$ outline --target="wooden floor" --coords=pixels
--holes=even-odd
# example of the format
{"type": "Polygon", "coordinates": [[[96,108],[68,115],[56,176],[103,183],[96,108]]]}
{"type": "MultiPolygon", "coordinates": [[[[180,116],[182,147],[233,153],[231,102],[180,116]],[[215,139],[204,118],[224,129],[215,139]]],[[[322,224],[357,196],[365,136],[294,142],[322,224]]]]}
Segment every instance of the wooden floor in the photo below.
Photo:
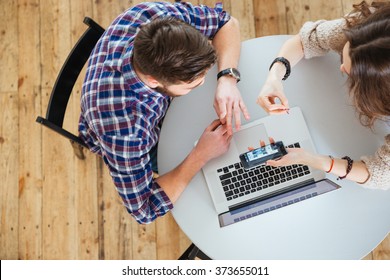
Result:
{"type": "MultiPolygon", "coordinates": [[[[128,7],[142,1],[98,0],[0,0],[0,59],[2,67],[0,74],[0,195],[1,218],[0,239],[0,259],[177,259],[191,242],[180,229],[169,214],[150,225],[138,225],[127,213],[121,204],[107,171],[100,159],[88,152],[84,162],[75,157],[69,142],[35,123],[36,115],[45,115],[45,110],[55,78],[65,58],[77,39],[85,29],[82,20],[85,16],[90,16],[106,28],[115,17],[128,7]]],[[[323,18],[328,19],[335,18],[349,11],[353,0],[224,0],[225,9],[240,20],[242,40],[273,34],[295,34],[306,20],[323,18]]],[[[67,114],[65,126],[76,134],[78,118],[81,81],[76,86],[67,114]]],[[[365,259],[390,259],[390,238],[388,237],[365,259]]],[[[202,3],[213,5],[216,1],[195,1],[191,3],[202,3]]]]}

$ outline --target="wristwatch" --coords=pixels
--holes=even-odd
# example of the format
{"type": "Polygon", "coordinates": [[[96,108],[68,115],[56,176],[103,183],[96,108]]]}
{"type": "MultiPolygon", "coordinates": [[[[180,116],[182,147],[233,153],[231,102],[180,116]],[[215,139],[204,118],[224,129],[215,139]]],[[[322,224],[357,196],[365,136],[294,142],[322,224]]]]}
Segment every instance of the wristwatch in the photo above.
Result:
{"type": "Polygon", "coordinates": [[[225,75],[227,75],[231,76],[237,80],[237,84],[239,82],[241,78],[240,76],[240,72],[235,68],[227,68],[227,69],[220,71],[217,75],[217,80],[221,77],[225,75]]]}

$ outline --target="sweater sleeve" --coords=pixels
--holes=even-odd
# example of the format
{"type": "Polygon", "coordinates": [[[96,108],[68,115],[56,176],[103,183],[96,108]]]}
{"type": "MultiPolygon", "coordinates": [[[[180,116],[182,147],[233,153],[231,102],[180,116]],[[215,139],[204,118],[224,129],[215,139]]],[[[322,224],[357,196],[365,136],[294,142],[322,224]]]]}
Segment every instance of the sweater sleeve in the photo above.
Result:
{"type": "Polygon", "coordinates": [[[339,19],[329,21],[325,20],[319,20],[314,22],[310,21],[305,23],[300,30],[299,33],[303,47],[304,55],[305,58],[308,59],[313,57],[322,56],[332,50],[340,54],[346,42],[345,34],[344,36],[343,30],[346,26],[346,21],[343,17],[339,19]]]}
{"type": "Polygon", "coordinates": [[[370,175],[368,181],[363,184],[364,187],[376,189],[384,189],[382,190],[390,189],[390,133],[385,138],[385,142],[376,152],[373,156],[363,156],[361,159],[366,165],[370,175]]]}

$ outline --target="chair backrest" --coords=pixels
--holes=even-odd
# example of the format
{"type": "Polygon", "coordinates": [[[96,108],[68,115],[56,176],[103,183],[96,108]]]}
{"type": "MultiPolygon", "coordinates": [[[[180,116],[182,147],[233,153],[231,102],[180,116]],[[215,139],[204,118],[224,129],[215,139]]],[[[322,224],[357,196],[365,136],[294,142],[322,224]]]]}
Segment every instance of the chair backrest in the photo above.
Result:
{"type": "Polygon", "coordinates": [[[46,118],[39,116],[37,117],[36,121],[74,142],[84,147],[87,147],[85,143],[77,136],[62,128],[68,102],[74,86],[79,75],[97,42],[105,30],[90,18],[85,17],[83,22],[89,26],[80,38],[71,51],[62,67],[52,90],[46,113],[46,118]]]}

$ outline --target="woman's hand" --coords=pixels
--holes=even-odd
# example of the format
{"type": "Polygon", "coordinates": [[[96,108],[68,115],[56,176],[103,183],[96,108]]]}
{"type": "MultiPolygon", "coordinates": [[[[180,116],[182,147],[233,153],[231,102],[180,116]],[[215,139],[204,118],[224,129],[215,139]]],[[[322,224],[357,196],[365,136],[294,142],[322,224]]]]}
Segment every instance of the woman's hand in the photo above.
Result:
{"type": "MultiPolygon", "coordinates": [[[[312,165],[312,161],[315,161],[316,159],[315,155],[312,154],[301,148],[286,148],[287,154],[280,158],[275,160],[267,160],[266,165],[274,166],[275,167],[282,166],[286,166],[296,164],[312,165]]],[[[265,147],[266,144],[264,140],[260,140],[260,147],[265,147]]],[[[274,145],[275,141],[272,137],[269,137],[269,143],[274,145]]],[[[252,150],[255,148],[253,147],[248,147],[248,150],[252,150]]]]}
{"type": "MultiPolygon", "coordinates": [[[[272,114],[279,114],[283,113],[288,112],[289,106],[288,101],[284,93],[282,84],[282,80],[286,72],[286,66],[283,64],[278,62],[274,63],[269,71],[266,81],[263,86],[257,98],[257,102],[267,113],[272,114]]],[[[291,68],[303,58],[303,48],[300,36],[301,35],[297,34],[296,35],[287,40],[283,45],[278,54],[277,57],[282,57],[286,59],[290,62],[291,68]]]]}
{"type": "Polygon", "coordinates": [[[287,148],[287,154],[280,158],[281,159],[273,160],[267,160],[266,165],[274,166],[275,167],[282,166],[286,166],[295,164],[299,164],[310,165],[309,163],[313,157],[314,156],[301,148],[287,148]]]}
{"type": "Polygon", "coordinates": [[[283,90],[283,86],[281,80],[274,79],[269,77],[266,82],[263,86],[259,94],[256,102],[269,114],[280,114],[288,112],[289,108],[288,101],[285,95],[283,90]]]}

